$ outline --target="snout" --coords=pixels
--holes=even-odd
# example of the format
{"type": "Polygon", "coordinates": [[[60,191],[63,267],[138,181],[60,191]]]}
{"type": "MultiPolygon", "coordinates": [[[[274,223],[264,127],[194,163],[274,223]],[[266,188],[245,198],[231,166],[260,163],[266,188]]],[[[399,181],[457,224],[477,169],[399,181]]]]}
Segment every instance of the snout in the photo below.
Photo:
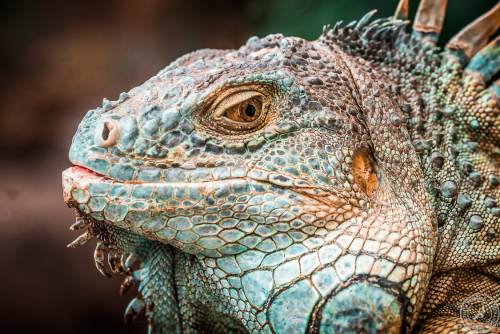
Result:
{"type": "Polygon", "coordinates": [[[319,322],[319,333],[334,333],[351,334],[360,333],[373,334],[386,333],[393,334],[400,333],[402,328],[402,306],[397,296],[387,289],[378,286],[368,282],[360,282],[349,286],[330,298],[324,305],[320,313],[319,322]]]}

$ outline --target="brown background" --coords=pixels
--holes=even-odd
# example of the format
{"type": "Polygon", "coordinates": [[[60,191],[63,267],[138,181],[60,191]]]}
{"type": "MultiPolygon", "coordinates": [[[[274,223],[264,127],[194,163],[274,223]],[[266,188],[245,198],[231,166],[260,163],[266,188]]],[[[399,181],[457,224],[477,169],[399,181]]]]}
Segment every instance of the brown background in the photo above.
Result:
{"type": "MultiPolygon", "coordinates": [[[[317,37],[323,24],[356,18],[373,8],[379,8],[382,15],[391,15],[397,1],[327,0],[316,1],[296,0],[221,1],[161,0],[58,1],[12,1],[3,3],[0,12],[0,63],[2,67],[0,86],[0,321],[2,333],[122,333],[143,332],[143,326],[124,327],[121,315],[132,294],[118,297],[119,276],[108,280],[100,276],[94,268],[91,258],[94,242],[75,250],[67,250],[64,246],[77,235],[67,229],[74,219],[72,211],[64,206],[61,195],[60,172],[68,166],[67,153],[73,133],[86,110],[98,106],[104,96],[114,100],[119,93],[141,83],[179,56],[197,48],[236,48],[252,35],[279,32],[309,38],[317,37]]],[[[495,0],[455,1],[450,6],[445,28],[445,38],[493,5],[495,0]]]]}

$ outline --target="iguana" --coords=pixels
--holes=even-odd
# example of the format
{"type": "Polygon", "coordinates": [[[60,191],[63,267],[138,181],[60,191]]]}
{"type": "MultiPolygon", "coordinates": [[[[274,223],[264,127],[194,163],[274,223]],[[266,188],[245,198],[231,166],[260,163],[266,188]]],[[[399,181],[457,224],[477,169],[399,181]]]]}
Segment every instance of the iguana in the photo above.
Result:
{"type": "Polygon", "coordinates": [[[275,34],[262,38],[252,37],[238,50],[199,50],[179,58],[142,85],[120,95],[116,102],[104,99],[102,106],[87,113],[77,129],[68,156],[74,166],[63,172],[64,200],[78,212],[73,229],[87,229],[70,247],[98,238],[94,261],[101,274],[124,273],[122,293],[135,284],[139,293],[126,308],[125,320],[145,318],[150,333],[499,333],[500,277],[499,167],[500,157],[500,39],[494,35],[500,24],[500,4],[463,29],[443,49],[437,46],[447,0],[421,0],[411,33],[407,31],[408,1],[401,0],[393,17],[372,20],[373,10],[358,21],[327,27],[315,41],[275,34]]]}

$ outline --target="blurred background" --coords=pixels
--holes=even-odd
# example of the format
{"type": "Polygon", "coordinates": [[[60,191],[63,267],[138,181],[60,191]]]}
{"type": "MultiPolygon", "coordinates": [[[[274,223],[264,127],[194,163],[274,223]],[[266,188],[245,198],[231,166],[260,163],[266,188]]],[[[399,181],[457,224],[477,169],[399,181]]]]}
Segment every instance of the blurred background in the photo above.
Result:
{"type": "MultiPolygon", "coordinates": [[[[134,294],[118,297],[119,277],[107,279],[99,275],[91,259],[95,241],[75,250],[66,249],[66,244],[78,235],[67,228],[74,220],[73,212],[63,204],[61,192],[61,171],[69,166],[67,154],[73,133],[86,110],[101,104],[102,98],[116,99],[119,93],[142,83],[180,55],[198,48],[237,48],[253,35],[261,36],[276,32],[312,39],[318,36],[324,24],[356,19],[371,9],[377,8],[380,16],[391,16],[396,6],[397,0],[330,0],[310,1],[306,0],[206,1],[184,0],[121,0],[35,1],[20,0],[2,2],[0,14],[0,63],[2,67],[0,85],[0,226],[0,319],[3,333],[144,333],[143,325],[124,326],[121,313],[134,294]]],[[[493,6],[497,0],[452,0],[449,4],[443,37],[444,42],[466,24],[493,6]]],[[[413,1],[412,8],[414,14],[417,1],[413,1]]]]}

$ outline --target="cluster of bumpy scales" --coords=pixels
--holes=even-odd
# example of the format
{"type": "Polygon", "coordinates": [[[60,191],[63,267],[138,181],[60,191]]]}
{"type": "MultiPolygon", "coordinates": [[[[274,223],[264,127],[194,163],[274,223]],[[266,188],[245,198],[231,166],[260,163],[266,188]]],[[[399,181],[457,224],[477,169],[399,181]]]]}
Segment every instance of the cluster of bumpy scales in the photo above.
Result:
{"type": "Polygon", "coordinates": [[[493,319],[460,317],[461,307],[469,295],[481,290],[500,304],[500,271],[499,100],[499,37],[487,44],[500,22],[500,4],[455,36],[443,51],[435,46],[443,21],[445,0],[422,0],[411,35],[405,31],[409,2],[401,0],[395,18],[371,20],[373,11],[354,23],[327,28],[316,42],[276,34],[260,39],[252,36],[239,50],[201,50],[180,58],[144,84],[120,95],[117,101],[104,100],[102,108],[91,110],[81,122],[70,151],[70,160],[76,165],[63,173],[65,201],[82,215],[75,227],[92,226],[71,245],[81,244],[95,235],[100,239],[95,252],[96,268],[106,275],[104,254],[108,249],[111,271],[125,273],[124,290],[136,281],[140,295],[127,307],[127,319],[144,312],[151,330],[159,333],[200,332],[233,333],[274,333],[381,332],[419,331],[423,333],[473,329],[493,330],[493,319]],[[141,261],[138,269],[120,258],[119,254],[131,254],[141,261]]]}

